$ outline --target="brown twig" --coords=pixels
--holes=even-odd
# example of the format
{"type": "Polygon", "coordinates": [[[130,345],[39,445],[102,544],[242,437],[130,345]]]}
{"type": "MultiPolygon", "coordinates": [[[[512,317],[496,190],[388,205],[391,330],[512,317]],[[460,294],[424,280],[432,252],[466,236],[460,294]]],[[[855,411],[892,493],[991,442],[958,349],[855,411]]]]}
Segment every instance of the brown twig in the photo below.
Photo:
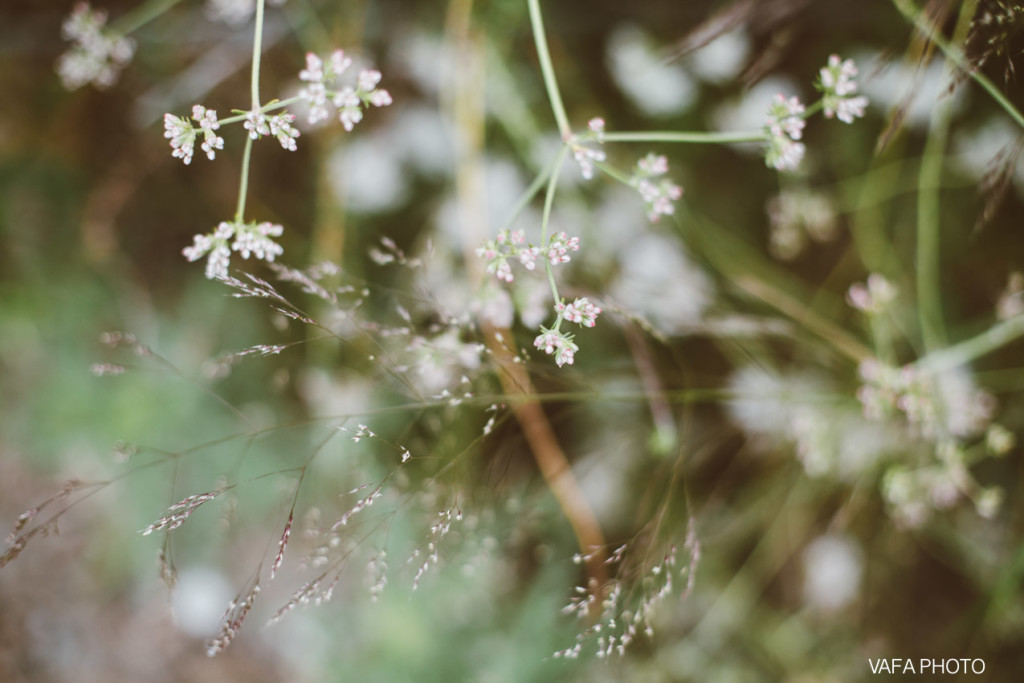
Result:
{"type": "MultiPolygon", "coordinates": [[[[513,406],[513,411],[542,474],[573,530],[582,553],[586,557],[587,581],[599,598],[605,589],[608,578],[604,537],[597,519],[585,497],[538,399],[528,373],[521,363],[515,362],[513,353],[497,339],[512,339],[510,331],[485,326],[486,342],[498,365],[500,381],[513,406]]],[[[457,155],[456,192],[463,226],[465,263],[470,281],[480,285],[483,274],[472,247],[482,242],[486,233],[486,211],[482,154],[484,138],[484,53],[480,37],[471,28],[472,0],[458,0],[448,5],[447,30],[457,48],[459,62],[452,89],[444,99],[454,121],[457,155]]],[[[597,599],[595,612],[600,612],[601,599],[597,599]]]]}

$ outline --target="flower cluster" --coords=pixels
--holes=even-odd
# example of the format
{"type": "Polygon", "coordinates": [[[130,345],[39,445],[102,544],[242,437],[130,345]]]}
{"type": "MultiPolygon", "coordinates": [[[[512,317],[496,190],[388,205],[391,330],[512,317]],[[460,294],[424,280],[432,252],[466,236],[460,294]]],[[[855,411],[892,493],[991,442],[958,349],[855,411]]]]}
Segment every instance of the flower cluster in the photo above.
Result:
{"type": "Polygon", "coordinates": [[[773,255],[783,260],[792,260],[801,254],[807,246],[810,240],[819,243],[830,242],[838,236],[837,218],[832,202],[825,196],[814,191],[807,190],[785,189],[777,196],[768,201],[766,208],[771,226],[769,247],[773,255]]]}
{"type": "Polygon", "coordinates": [[[874,358],[861,362],[859,370],[863,383],[856,395],[864,407],[865,416],[872,420],[901,412],[911,427],[924,436],[931,439],[961,438],[982,432],[989,424],[995,409],[995,399],[991,394],[975,388],[967,375],[955,372],[932,374],[912,365],[897,368],[881,363],[874,358]]]}
{"type": "Polygon", "coordinates": [[[883,313],[889,308],[895,299],[897,292],[895,287],[883,276],[877,273],[872,273],[868,278],[866,284],[856,283],[850,287],[847,293],[847,301],[853,308],[869,314],[876,315],[883,313]]]}
{"type": "Polygon", "coordinates": [[[994,517],[999,510],[1003,497],[1003,491],[995,487],[982,487],[975,481],[968,470],[962,450],[949,447],[936,464],[913,469],[902,466],[894,466],[887,471],[882,481],[882,493],[896,521],[904,527],[920,527],[931,515],[932,511],[949,509],[965,496],[971,498],[979,515],[987,519],[994,517]]]}
{"type": "Polygon", "coordinates": [[[212,233],[204,235],[195,235],[193,245],[185,248],[182,253],[191,262],[208,255],[206,270],[206,277],[212,279],[223,279],[227,277],[231,251],[239,252],[242,257],[248,259],[251,254],[258,259],[274,262],[275,258],[283,253],[283,248],[270,238],[280,236],[283,232],[283,226],[266,222],[259,223],[221,222],[212,233]]]}
{"type": "Polygon", "coordinates": [[[265,136],[275,136],[283,148],[290,151],[295,151],[297,147],[295,140],[300,134],[298,130],[292,126],[295,116],[287,112],[269,116],[259,111],[250,111],[246,115],[244,127],[248,132],[250,138],[255,140],[265,136]]]}
{"type": "Polygon", "coordinates": [[[78,2],[62,25],[63,37],[74,44],[58,59],[57,72],[66,89],[73,90],[90,83],[99,88],[107,88],[115,83],[121,70],[131,59],[136,46],[131,39],[104,31],[107,15],[104,10],[93,10],[87,2],[78,2]]]}
{"type": "Polygon", "coordinates": [[[657,222],[662,215],[671,215],[675,212],[673,202],[678,200],[683,194],[683,189],[666,178],[662,178],[669,170],[666,156],[650,153],[637,162],[637,168],[631,180],[631,184],[637,189],[647,206],[647,217],[653,223],[657,222]]]}
{"type": "Polygon", "coordinates": [[[857,75],[858,71],[853,61],[849,59],[842,61],[839,56],[834,54],[829,57],[828,64],[820,70],[820,78],[816,86],[823,96],[824,115],[828,118],[837,117],[841,122],[852,123],[854,118],[864,116],[864,110],[868,103],[867,97],[861,96],[856,96],[857,86],[852,79],[857,75]]]}
{"type": "Polygon", "coordinates": [[[527,270],[534,270],[541,250],[537,247],[526,244],[525,235],[521,230],[513,232],[505,229],[494,240],[490,240],[476,250],[476,255],[486,260],[486,272],[494,274],[501,280],[511,283],[514,279],[509,261],[510,257],[518,260],[527,270]]]}
{"type": "Polygon", "coordinates": [[[220,127],[215,110],[209,110],[198,104],[193,107],[192,118],[198,124],[198,131],[189,119],[175,116],[169,113],[164,115],[165,137],[169,139],[173,157],[180,158],[186,165],[191,163],[194,151],[194,146],[198,132],[202,132],[203,136],[202,149],[210,160],[214,160],[216,151],[223,149],[224,140],[214,132],[220,127]]]}
{"type": "Polygon", "coordinates": [[[549,355],[554,355],[556,363],[560,367],[567,364],[573,364],[578,347],[573,341],[573,335],[559,330],[560,324],[564,320],[587,327],[595,327],[597,316],[601,313],[601,309],[585,297],[576,299],[571,303],[567,304],[562,301],[555,304],[555,310],[559,315],[553,328],[540,327],[541,334],[534,339],[534,346],[549,355]]]}
{"type": "Polygon", "coordinates": [[[573,303],[567,304],[560,302],[555,305],[555,309],[562,319],[587,327],[595,327],[597,316],[601,313],[601,309],[585,297],[576,299],[573,303]]]}
{"type": "Polygon", "coordinates": [[[330,117],[329,102],[337,109],[339,120],[348,132],[362,120],[364,107],[383,107],[392,104],[392,97],[388,91],[377,87],[382,77],[378,70],[363,70],[358,74],[356,87],[346,86],[338,90],[332,89],[336,80],[352,65],[352,60],[346,56],[342,50],[336,50],[325,60],[312,53],[306,55],[306,68],[299,73],[300,80],[308,84],[299,91],[299,97],[310,105],[309,124],[314,125],[330,117]]]}
{"type": "Polygon", "coordinates": [[[534,339],[534,346],[549,355],[554,355],[556,364],[560,367],[566,364],[573,364],[575,354],[578,350],[578,346],[572,341],[573,335],[562,332],[557,329],[551,329],[541,326],[541,334],[534,339]]]}
{"type": "Polygon", "coordinates": [[[779,170],[795,170],[803,159],[806,149],[804,144],[800,142],[805,124],[804,116],[805,108],[796,96],[788,98],[781,94],[776,94],[769,108],[766,118],[765,129],[769,143],[766,155],[766,164],[779,170]]]}
{"type": "Polygon", "coordinates": [[[589,133],[579,136],[574,136],[568,140],[575,159],[580,168],[581,173],[584,179],[588,180],[593,177],[595,163],[603,162],[606,158],[604,151],[592,147],[586,146],[586,142],[593,141],[602,144],[605,125],[605,121],[601,118],[593,118],[588,123],[589,133]]]}
{"type": "Polygon", "coordinates": [[[579,251],[580,247],[580,237],[570,237],[563,231],[552,236],[549,240],[547,247],[547,258],[552,265],[556,265],[569,262],[572,258],[568,255],[570,251],[579,251]]]}

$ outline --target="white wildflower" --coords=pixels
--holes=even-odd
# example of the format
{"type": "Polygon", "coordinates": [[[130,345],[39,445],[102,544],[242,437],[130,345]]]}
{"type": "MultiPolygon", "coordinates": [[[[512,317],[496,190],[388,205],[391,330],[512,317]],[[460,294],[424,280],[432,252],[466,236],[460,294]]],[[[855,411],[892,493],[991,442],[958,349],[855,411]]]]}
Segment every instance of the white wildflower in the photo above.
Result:
{"type": "Polygon", "coordinates": [[[549,355],[554,355],[556,364],[560,367],[566,364],[574,364],[574,356],[579,347],[572,340],[573,336],[560,331],[541,327],[541,334],[534,339],[534,346],[549,355]]]}
{"type": "Polygon", "coordinates": [[[560,313],[565,320],[588,327],[595,327],[597,316],[601,313],[601,309],[585,297],[575,299],[574,303],[566,304],[559,302],[555,307],[556,312],[560,313]]]}
{"type": "Polygon", "coordinates": [[[197,122],[204,135],[204,140],[200,147],[207,155],[208,159],[214,160],[216,150],[223,150],[224,140],[214,132],[220,127],[215,110],[209,110],[202,106],[197,104],[193,108],[192,118],[197,122]]]}
{"type": "Polygon", "coordinates": [[[803,116],[805,109],[797,97],[786,98],[783,94],[776,94],[766,116],[765,129],[769,144],[766,154],[766,164],[779,170],[795,170],[801,162],[806,150],[804,144],[799,142],[805,123],[803,116]]]}
{"type": "Polygon", "coordinates": [[[280,236],[283,232],[283,227],[269,222],[255,223],[229,222],[224,221],[211,233],[203,235],[195,235],[193,244],[183,250],[183,254],[191,263],[207,255],[206,277],[212,279],[223,279],[228,277],[231,251],[239,252],[242,257],[248,259],[250,255],[262,260],[273,262],[275,258],[283,253],[283,248],[270,238],[280,236]]]}
{"type": "Polygon", "coordinates": [[[817,87],[822,93],[823,97],[824,113],[827,118],[835,117],[846,123],[852,123],[854,118],[862,117],[868,102],[866,97],[856,95],[857,85],[852,79],[857,75],[858,71],[853,61],[849,59],[842,61],[838,55],[829,56],[828,64],[820,70],[820,76],[817,87]]]}
{"type": "Polygon", "coordinates": [[[364,70],[358,73],[356,87],[348,86],[337,88],[336,82],[353,62],[342,50],[336,50],[325,60],[310,52],[306,57],[306,68],[299,73],[299,79],[308,84],[299,91],[299,97],[306,101],[310,108],[308,119],[310,124],[314,125],[330,117],[329,103],[337,109],[338,118],[348,132],[363,119],[363,107],[383,107],[392,104],[392,97],[388,91],[377,87],[382,78],[381,72],[373,69],[364,70]]]}
{"type": "Polygon", "coordinates": [[[600,117],[591,119],[588,123],[589,132],[581,135],[574,135],[567,140],[575,160],[579,166],[583,178],[587,180],[592,179],[596,163],[605,162],[606,156],[605,151],[586,145],[591,142],[603,143],[605,123],[600,117]]]}
{"type": "Polygon", "coordinates": [[[73,90],[90,83],[101,89],[114,85],[123,67],[132,59],[136,44],[130,39],[104,30],[108,14],[102,10],[93,10],[87,2],[78,2],[62,25],[62,34],[65,39],[72,42],[72,46],[58,60],[57,71],[66,89],[73,90]]]}
{"type": "Polygon", "coordinates": [[[661,216],[674,214],[674,204],[683,194],[682,188],[669,180],[659,177],[666,174],[669,168],[666,156],[650,153],[637,162],[637,168],[631,180],[631,184],[635,187],[647,205],[647,217],[653,223],[657,222],[661,216]]]}
{"type": "Polygon", "coordinates": [[[172,157],[179,158],[188,166],[193,158],[196,133],[190,121],[186,118],[181,118],[166,112],[164,116],[165,133],[164,137],[170,139],[170,145],[172,149],[172,157]]]}

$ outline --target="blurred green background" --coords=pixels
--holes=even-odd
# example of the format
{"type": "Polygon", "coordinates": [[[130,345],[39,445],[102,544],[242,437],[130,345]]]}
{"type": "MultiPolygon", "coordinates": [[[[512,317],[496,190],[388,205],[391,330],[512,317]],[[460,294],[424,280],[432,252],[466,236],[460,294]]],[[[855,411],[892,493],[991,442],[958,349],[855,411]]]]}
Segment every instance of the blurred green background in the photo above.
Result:
{"type": "MultiPolygon", "coordinates": [[[[7,0],[0,9],[0,518],[10,523],[73,479],[112,482],[60,517],[59,537],[37,537],[0,574],[0,681],[296,681],[852,681],[869,677],[869,657],[982,658],[988,670],[979,680],[1016,681],[1024,674],[1024,563],[1021,449],[988,458],[982,431],[962,439],[972,482],[1003,490],[1003,506],[985,519],[965,494],[908,529],[885,499],[885,472],[934,461],[935,445],[893,418],[882,427],[859,418],[857,364],[842,351],[849,341],[901,365],[924,355],[921,301],[939,301],[947,344],[966,339],[1020,315],[1024,247],[1020,128],[971,79],[950,76],[940,56],[889,2],[542,2],[555,70],[575,129],[602,115],[610,131],[758,129],[770,96],[779,91],[814,101],[813,80],[831,53],[856,58],[870,109],[854,126],[812,117],[802,172],[781,175],[765,166],[757,146],[605,145],[610,164],[626,173],[650,148],[665,154],[685,193],[674,218],[650,226],[636,193],[602,176],[586,184],[568,167],[555,202],[554,226],[582,236],[585,246],[564,274],[566,296],[592,296],[606,309],[597,329],[580,331],[577,365],[561,369],[532,349],[537,305],[527,273],[518,270],[511,347],[521,349],[550,421],[612,549],[629,544],[619,575],[633,605],[656,588],[652,569],[673,543],[679,549],[674,592],[654,606],[652,637],[640,636],[624,657],[597,658],[589,637],[578,660],[554,658],[587,625],[560,612],[584,579],[572,530],[543,482],[488,352],[465,359],[502,296],[464,257],[506,222],[513,204],[560,143],[540,75],[525,2],[332,2],[293,0],[267,11],[264,99],[293,93],[305,52],[342,47],[379,68],[395,101],[346,134],[337,126],[304,131],[294,154],[268,141],[255,144],[247,217],[284,224],[284,263],[298,269],[329,259],[345,269],[338,282],[368,292],[331,307],[286,283],[279,290],[346,339],[288,320],[260,301],[233,298],[180,251],[234,212],[243,135],[235,126],[216,162],[171,159],[159,120],[199,102],[222,113],[248,106],[252,20],[225,21],[230,3],[183,1],[134,33],[138,52],[112,88],[65,91],[54,71],[69,3],[7,0]],[[272,562],[302,465],[315,454],[295,502],[295,530],[279,578],[266,586],[235,644],[210,660],[203,645],[229,600],[272,562]],[[317,571],[318,533],[382,480],[386,492],[324,553],[345,568],[331,601],[262,626],[317,571]],[[139,536],[170,504],[221,484],[242,482],[168,537],[179,584],[173,593],[160,581],[159,536],[139,536]],[[845,302],[847,289],[882,272],[901,292],[891,316],[873,325],[845,302]],[[823,440],[844,457],[816,472],[788,422],[806,408],[830,416],[823,440]],[[411,588],[439,513],[456,504],[462,513],[418,587],[411,588]],[[921,292],[919,215],[935,212],[934,280],[921,292]],[[424,266],[381,265],[368,256],[384,236],[424,266]],[[282,354],[226,366],[221,355],[257,344],[288,344],[282,354]],[[373,602],[370,559],[386,550],[389,583],[373,602]],[[154,357],[101,343],[111,329],[133,334],[154,357]],[[388,332],[403,326],[402,306],[422,348],[388,332]],[[346,431],[365,421],[378,436],[356,443],[346,431]],[[96,363],[123,366],[123,374],[97,377],[96,363]],[[443,390],[475,396],[452,406],[443,390]],[[692,524],[701,550],[685,545],[692,524]],[[403,446],[414,459],[398,468],[403,446]]],[[[1024,13],[1016,4],[932,3],[945,31],[1016,106],[1024,104],[1017,77],[1024,13]]],[[[1024,345],[1013,340],[964,368],[957,385],[972,411],[985,391],[997,401],[988,419],[1019,435],[1024,422],[1024,345]]],[[[515,224],[538,239],[538,201],[515,224]]],[[[110,0],[102,4],[114,21],[139,3],[110,0]]]]}

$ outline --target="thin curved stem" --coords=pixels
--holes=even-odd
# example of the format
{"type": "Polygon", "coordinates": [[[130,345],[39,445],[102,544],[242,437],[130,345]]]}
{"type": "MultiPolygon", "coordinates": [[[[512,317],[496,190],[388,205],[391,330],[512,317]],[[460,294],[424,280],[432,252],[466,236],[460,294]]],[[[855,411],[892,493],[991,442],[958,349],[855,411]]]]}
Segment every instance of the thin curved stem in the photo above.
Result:
{"type": "Polygon", "coordinates": [[[603,142],[652,142],[675,143],[713,144],[760,142],[764,140],[766,135],[761,131],[717,132],[692,132],[662,131],[640,132],[632,131],[628,132],[609,132],[602,135],[603,142]]]}
{"type": "Polygon", "coordinates": [[[528,5],[532,29],[541,68],[550,103],[560,132],[563,138],[567,140],[572,134],[555,76],[554,70],[547,44],[544,27],[538,0],[528,0],[528,5]]]}
{"type": "Polygon", "coordinates": [[[259,83],[260,67],[262,51],[262,37],[264,17],[264,10],[265,0],[257,0],[254,32],[252,65],[251,78],[252,110],[256,111],[260,109],[259,96],[259,83]]]}
{"type": "Polygon", "coordinates": [[[560,167],[559,155],[556,155],[536,176],[529,187],[524,191],[510,212],[510,216],[503,225],[503,229],[509,229],[521,213],[529,204],[534,198],[540,190],[549,180],[552,175],[557,163],[560,167]]]}
{"type": "Polygon", "coordinates": [[[248,178],[253,140],[247,136],[244,149],[243,155],[240,186],[235,216],[235,221],[239,223],[243,221],[247,195],[248,178]]]}
{"type": "MultiPolygon", "coordinates": [[[[296,96],[282,100],[275,101],[260,107],[259,112],[264,113],[287,107],[302,100],[301,97],[296,96]]],[[[245,112],[234,116],[218,120],[221,126],[240,122],[245,120],[249,112],[245,112]]]]}
{"type": "Polygon", "coordinates": [[[133,32],[161,15],[180,2],[182,0],[152,0],[141,5],[120,17],[110,25],[111,31],[123,36],[133,32]]]}
{"type": "MultiPolygon", "coordinates": [[[[251,76],[252,111],[260,111],[259,96],[259,77],[262,52],[262,38],[265,0],[257,0],[254,34],[251,76]]],[[[239,194],[236,208],[235,221],[239,223],[243,221],[247,196],[248,178],[253,140],[251,136],[246,139],[243,155],[239,194]]],[[[244,119],[245,115],[240,116],[244,119]]]]}
{"type": "MultiPolygon", "coordinates": [[[[918,311],[923,343],[927,353],[948,345],[942,305],[941,284],[941,249],[940,182],[951,123],[952,106],[950,98],[944,98],[935,108],[932,113],[930,130],[926,141],[918,177],[917,214],[917,239],[916,258],[918,311]]],[[[966,4],[961,11],[954,34],[958,39],[966,33],[972,13],[966,4]]]]}
{"type": "MultiPolygon", "coordinates": [[[[542,216],[541,245],[542,250],[547,247],[549,221],[557,186],[559,173],[564,162],[569,149],[569,145],[563,145],[554,163],[554,167],[548,182],[542,216]]],[[[545,269],[554,300],[557,304],[560,299],[555,281],[551,261],[543,254],[545,269]]],[[[554,329],[558,329],[561,318],[560,314],[554,329]]]]}
{"type": "Polygon", "coordinates": [[[972,338],[927,355],[917,361],[916,366],[927,371],[940,372],[960,366],[996,350],[1024,336],[1024,315],[1018,315],[994,326],[972,338]]]}

